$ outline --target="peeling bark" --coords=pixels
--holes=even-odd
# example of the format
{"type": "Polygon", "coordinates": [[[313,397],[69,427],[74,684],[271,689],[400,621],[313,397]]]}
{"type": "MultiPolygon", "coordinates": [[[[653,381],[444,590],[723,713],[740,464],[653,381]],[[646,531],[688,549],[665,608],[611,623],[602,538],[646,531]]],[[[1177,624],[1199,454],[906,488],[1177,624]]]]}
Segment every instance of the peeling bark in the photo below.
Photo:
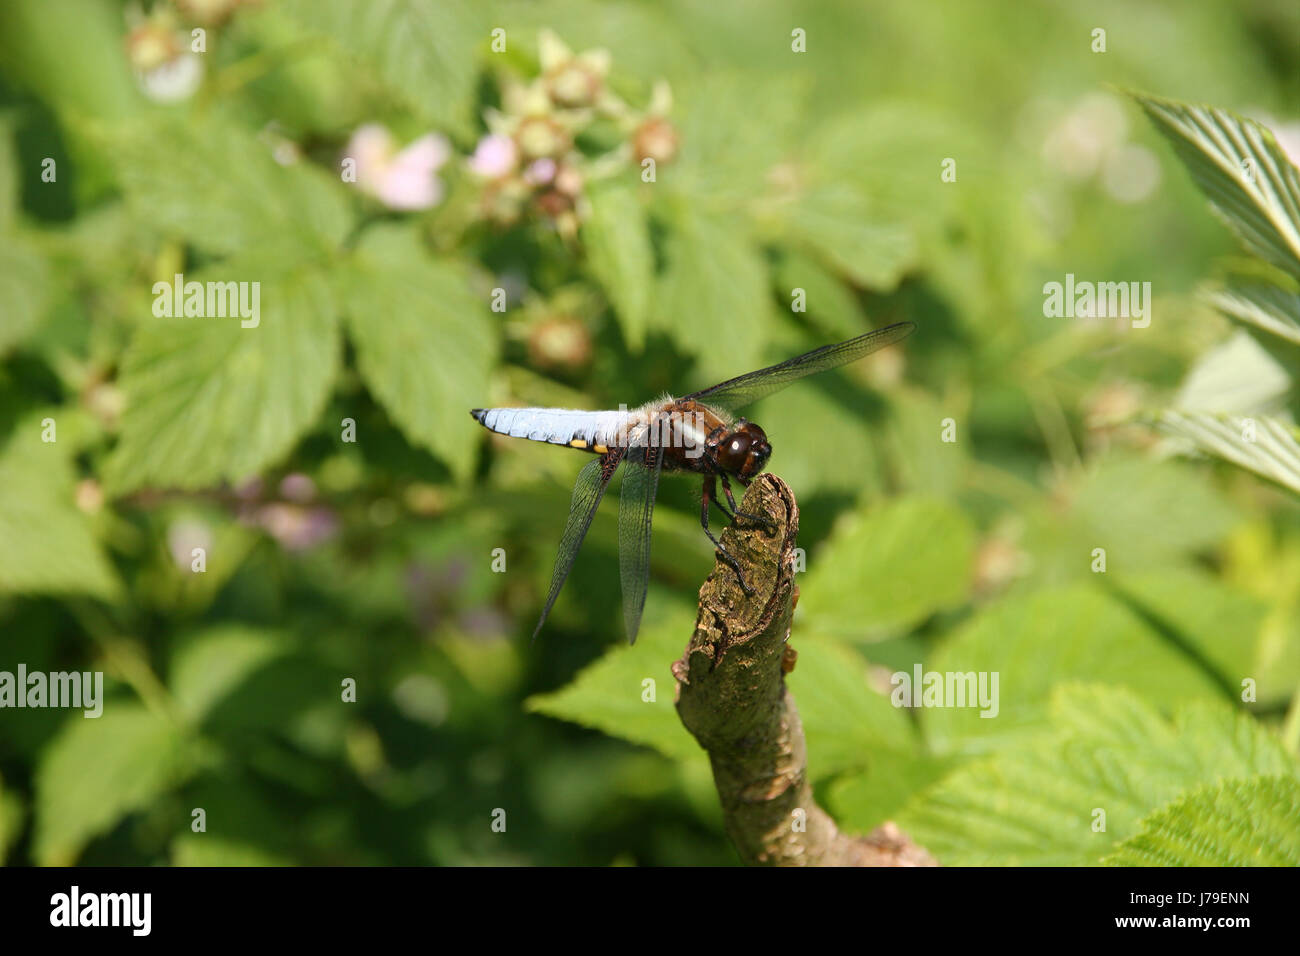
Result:
{"type": "Polygon", "coordinates": [[[833,820],[815,803],[808,778],[805,739],[795,701],[785,683],[785,674],[796,665],[788,641],[797,591],[794,582],[794,553],[799,511],[791,490],[780,478],[763,473],[750,485],[740,506],[743,512],[765,516],[775,524],[774,533],[741,519],[723,533],[722,542],[739,563],[754,594],[746,595],[731,567],[719,559],[701,590],[695,631],[681,659],[671,667],[677,680],[676,705],[681,721],[708,753],[728,832],[744,862],[753,865],[935,866],[933,859],[890,822],[863,838],[841,834],[833,820]]]}

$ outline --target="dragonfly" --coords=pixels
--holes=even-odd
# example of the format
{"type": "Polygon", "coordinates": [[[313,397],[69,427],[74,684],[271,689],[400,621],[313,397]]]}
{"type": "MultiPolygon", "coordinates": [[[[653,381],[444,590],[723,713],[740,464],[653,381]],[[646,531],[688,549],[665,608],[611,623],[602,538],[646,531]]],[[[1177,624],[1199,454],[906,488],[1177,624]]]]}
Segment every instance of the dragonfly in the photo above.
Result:
{"type": "Polygon", "coordinates": [[[619,562],[624,618],[629,642],[635,643],[647,594],[650,565],[651,523],[660,474],[666,472],[702,476],[701,526],[721,557],[735,572],[745,593],[752,593],[738,563],[709,528],[710,508],[716,506],[731,523],[738,519],[771,525],[768,519],[739,511],[731,487],[731,479],[746,487],[766,466],[773,450],[762,427],[734,414],[749,404],[773,394],[804,377],[848,364],[907,337],[916,329],[913,322],[899,322],[836,344],[823,346],[780,363],[742,375],[679,398],[667,396],[632,409],[597,411],[536,407],[505,407],[470,410],[475,420],[494,433],[578,449],[596,456],[581,469],[574,487],[568,518],[561,538],[546,602],[532,637],[535,641],[561,592],[604,494],[619,467],[623,468],[618,521],[619,562]],[[720,482],[729,510],[716,497],[720,482]]]}

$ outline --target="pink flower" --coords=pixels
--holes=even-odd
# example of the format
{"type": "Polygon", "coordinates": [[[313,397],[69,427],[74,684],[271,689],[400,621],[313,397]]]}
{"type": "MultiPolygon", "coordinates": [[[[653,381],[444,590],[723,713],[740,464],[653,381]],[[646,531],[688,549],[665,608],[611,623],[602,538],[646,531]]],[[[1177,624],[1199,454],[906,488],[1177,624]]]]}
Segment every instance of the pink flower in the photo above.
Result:
{"type": "Polygon", "coordinates": [[[356,186],[390,208],[400,210],[422,210],[437,204],[443,196],[443,184],[435,174],[450,158],[451,150],[447,139],[439,134],[428,134],[398,151],[388,130],[378,124],[369,124],[357,130],[348,145],[345,156],[355,161],[356,186]]]}
{"type": "Polygon", "coordinates": [[[279,488],[280,494],[287,500],[301,504],[308,502],[315,496],[316,490],[315,483],[308,475],[301,473],[290,473],[281,480],[279,488]]]}
{"type": "Polygon", "coordinates": [[[475,151],[468,164],[472,172],[482,177],[490,179],[500,178],[513,172],[518,160],[518,150],[512,138],[501,134],[491,134],[482,138],[477,145],[475,151]]]}
{"type": "Polygon", "coordinates": [[[275,502],[265,505],[258,509],[256,521],[288,551],[303,551],[314,547],[331,538],[338,530],[339,522],[334,512],[326,508],[309,508],[291,504],[275,502]]]}
{"type": "Polygon", "coordinates": [[[556,174],[557,165],[553,159],[547,158],[541,158],[530,164],[525,171],[523,177],[525,181],[532,185],[544,185],[550,183],[556,174]]]}

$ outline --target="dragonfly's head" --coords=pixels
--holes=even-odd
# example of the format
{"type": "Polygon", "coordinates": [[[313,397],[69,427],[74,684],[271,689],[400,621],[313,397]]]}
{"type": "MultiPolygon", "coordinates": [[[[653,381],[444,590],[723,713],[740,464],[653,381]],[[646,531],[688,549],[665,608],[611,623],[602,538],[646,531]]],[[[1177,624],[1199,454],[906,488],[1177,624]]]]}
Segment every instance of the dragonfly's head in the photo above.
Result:
{"type": "Polygon", "coordinates": [[[762,428],[753,423],[740,418],[730,430],[721,436],[714,451],[715,460],[722,470],[735,476],[745,483],[763,471],[771,454],[771,447],[762,428]]]}

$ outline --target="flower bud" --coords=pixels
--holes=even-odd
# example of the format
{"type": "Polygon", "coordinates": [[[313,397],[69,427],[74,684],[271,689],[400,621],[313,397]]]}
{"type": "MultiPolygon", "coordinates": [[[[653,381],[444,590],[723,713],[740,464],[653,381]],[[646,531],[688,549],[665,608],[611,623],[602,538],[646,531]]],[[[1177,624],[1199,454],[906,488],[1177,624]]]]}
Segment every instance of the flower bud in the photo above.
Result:
{"type": "Polygon", "coordinates": [[[183,51],[179,36],[170,24],[157,19],[151,19],[143,22],[132,30],[126,38],[126,45],[128,58],[132,66],[139,72],[148,72],[156,69],[177,59],[183,51]]]}
{"type": "Polygon", "coordinates": [[[557,219],[565,213],[573,211],[573,201],[571,197],[555,189],[549,189],[537,195],[534,201],[536,205],[543,214],[552,219],[557,219]]]}
{"type": "Polygon", "coordinates": [[[603,84],[603,79],[579,59],[571,59],[547,77],[547,87],[552,100],[559,106],[569,108],[579,108],[591,106],[597,100],[603,84]]]}
{"type": "Polygon", "coordinates": [[[656,164],[669,162],[677,155],[680,139],[675,127],[667,120],[653,115],[644,121],[633,134],[633,150],[638,162],[648,158],[654,160],[656,164]]]}
{"type": "Polygon", "coordinates": [[[583,323],[575,317],[567,315],[550,316],[534,326],[528,340],[528,351],[532,364],[540,368],[580,368],[590,360],[592,352],[591,336],[583,323]]]}
{"type": "Polygon", "coordinates": [[[217,25],[229,18],[240,4],[242,0],[174,0],[176,7],[190,19],[197,23],[205,25],[217,25]]]}
{"type": "Polygon", "coordinates": [[[570,140],[568,132],[559,124],[546,116],[528,116],[521,121],[515,132],[515,141],[523,157],[528,160],[557,156],[563,153],[569,148],[570,140]]]}
{"type": "Polygon", "coordinates": [[[576,166],[565,164],[559,167],[553,179],[554,185],[557,190],[571,197],[575,198],[581,194],[583,186],[583,176],[576,166]]]}

